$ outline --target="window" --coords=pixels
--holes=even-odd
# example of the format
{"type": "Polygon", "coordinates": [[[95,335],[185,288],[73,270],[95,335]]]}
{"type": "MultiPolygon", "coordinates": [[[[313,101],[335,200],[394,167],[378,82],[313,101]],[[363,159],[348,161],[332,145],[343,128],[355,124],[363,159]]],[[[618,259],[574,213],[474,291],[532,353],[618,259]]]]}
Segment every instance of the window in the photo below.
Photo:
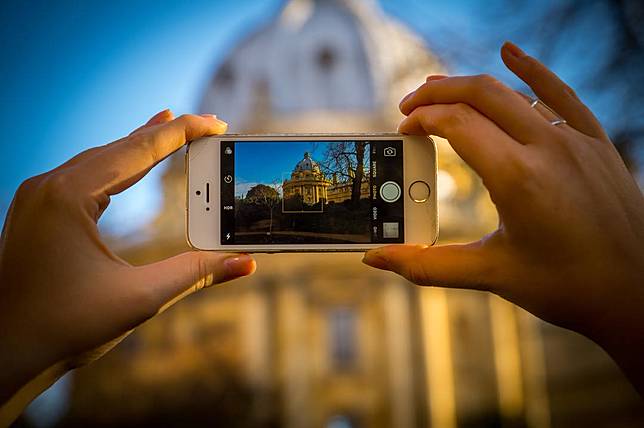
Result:
{"type": "Polygon", "coordinates": [[[357,360],[357,348],[356,315],[354,309],[349,307],[338,307],[331,309],[328,313],[328,323],[329,333],[330,355],[333,368],[337,370],[348,370],[353,369],[357,360]]]}
{"type": "Polygon", "coordinates": [[[327,46],[325,46],[317,52],[317,64],[319,68],[328,73],[334,66],[336,62],[337,57],[333,49],[327,46]]]}
{"type": "Polygon", "coordinates": [[[326,428],[356,428],[360,426],[355,419],[351,417],[344,415],[334,415],[328,420],[326,424],[326,428]]]}

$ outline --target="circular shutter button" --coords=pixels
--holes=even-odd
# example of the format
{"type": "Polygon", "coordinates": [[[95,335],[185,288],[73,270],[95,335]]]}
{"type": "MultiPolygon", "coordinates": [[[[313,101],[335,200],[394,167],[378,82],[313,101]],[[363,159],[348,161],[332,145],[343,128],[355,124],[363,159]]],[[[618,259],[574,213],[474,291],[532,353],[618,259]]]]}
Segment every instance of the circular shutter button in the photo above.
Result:
{"type": "Polygon", "coordinates": [[[412,183],[409,188],[409,193],[410,197],[414,202],[418,203],[422,203],[428,201],[429,197],[431,191],[429,185],[423,181],[419,180],[412,183]]]}
{"type": "Polygon", "coordinates": [[[380,195],[383,200],[387,202],[392,203],[396,201],[400,198],[401,194],[401,189],[399,185],[395,182],[391,181],[387,181],[381,185],[380,190],[380,195]]]}

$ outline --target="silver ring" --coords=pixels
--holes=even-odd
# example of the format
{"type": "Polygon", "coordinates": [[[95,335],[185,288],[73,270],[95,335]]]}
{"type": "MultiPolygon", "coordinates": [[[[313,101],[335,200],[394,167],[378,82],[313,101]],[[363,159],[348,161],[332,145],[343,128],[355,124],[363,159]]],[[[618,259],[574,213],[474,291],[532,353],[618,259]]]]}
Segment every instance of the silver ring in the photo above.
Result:
{"type": "Polygon", "coordinates": [[[533,100],[532,100],[530,104],[531,108],[536,108],[537,105],[540,104],[556,117],[558,118],[551,121],[549,122],[554,126],[566,124],[568,122],[567,121],[559,116],[555,111],[542,101],[538,98],[537,98],[533,100]]]}

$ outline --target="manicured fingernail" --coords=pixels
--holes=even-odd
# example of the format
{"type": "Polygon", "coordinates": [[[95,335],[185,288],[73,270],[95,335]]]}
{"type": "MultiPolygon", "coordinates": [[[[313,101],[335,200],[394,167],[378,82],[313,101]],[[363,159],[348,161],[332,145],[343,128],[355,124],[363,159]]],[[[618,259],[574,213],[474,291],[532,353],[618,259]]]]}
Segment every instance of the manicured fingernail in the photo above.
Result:
{"type": "Polygon", "coordinates": [[[508,53],[512,56],[516,58],[520,58],[526,56],[525,52],[522,50],[517,46],[511,42],[507,41],[504,45],[508,53]]]}
{"type": "Polygon", "coordinates": [[[202,114],[201,116],[206,118],[215,120],[219,125],[223,127],[227,127],[228,126],[227,122],[224,121],[218,118],[217,117],[216,115],[212,114],[202,114]]]}
{"type": "Polygon", "coordinates": [[[402,98],[399,104],[399,106],[402,106],[402,104],[416,93],[416,90],[414,90],[406,95],[402,98]]]}
{"type": "Polygon", "coordinates": [[[171,113],[169,109],[165,109],[155,114],[150,118],[148,122],[151,122],[165,118],[170,115],[171,115],[171,113]]]}
{"type": "Polygon", "coordinates": [[[216,120],[217,116],[214,114],[207,113],[199,115],[206,118],[215,118],[216,120]]]}
{"type": "Polygon", "coordinates": [[[443,75],[429,75],[426,80],[426,82],[427,82],[446,79],[449,76],[443,75]]]}
{"type": "Polygon", "coordinates": [[[398,133],[405,134],[407,133],[406,127],[407,127],[409,121],[410,121],[409,117],[405,117],[399,124],[397,130],[398,133]]]}
{"type": "Polygon", "coordinates": [[[232,278],[233,277],[245,276],[253,273],[255,268],[255,264],[253,258],[247,254],[241,254],[229,258],[224,261],[224,265],[227,271],[227,276],[232,278]]]}
{"type": "Polygon", "coordinates": [[[373,250],[365,253],[365,254],[362,260],[363,263],[376,268],[388,270],[389,266],[387,260],[382,257],[380,250],[373,250]]]}

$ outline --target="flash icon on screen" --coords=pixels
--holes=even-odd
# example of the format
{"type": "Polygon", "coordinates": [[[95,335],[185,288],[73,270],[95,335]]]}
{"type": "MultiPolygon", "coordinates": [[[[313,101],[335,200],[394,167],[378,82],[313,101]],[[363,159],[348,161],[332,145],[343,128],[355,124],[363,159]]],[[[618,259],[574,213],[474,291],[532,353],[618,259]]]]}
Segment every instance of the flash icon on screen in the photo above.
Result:
{"type": "Polygon", "coordinates": [[[226,240],[230,240],[231,235],[232,234],[228,233],[226,235],[226,240]]]}

